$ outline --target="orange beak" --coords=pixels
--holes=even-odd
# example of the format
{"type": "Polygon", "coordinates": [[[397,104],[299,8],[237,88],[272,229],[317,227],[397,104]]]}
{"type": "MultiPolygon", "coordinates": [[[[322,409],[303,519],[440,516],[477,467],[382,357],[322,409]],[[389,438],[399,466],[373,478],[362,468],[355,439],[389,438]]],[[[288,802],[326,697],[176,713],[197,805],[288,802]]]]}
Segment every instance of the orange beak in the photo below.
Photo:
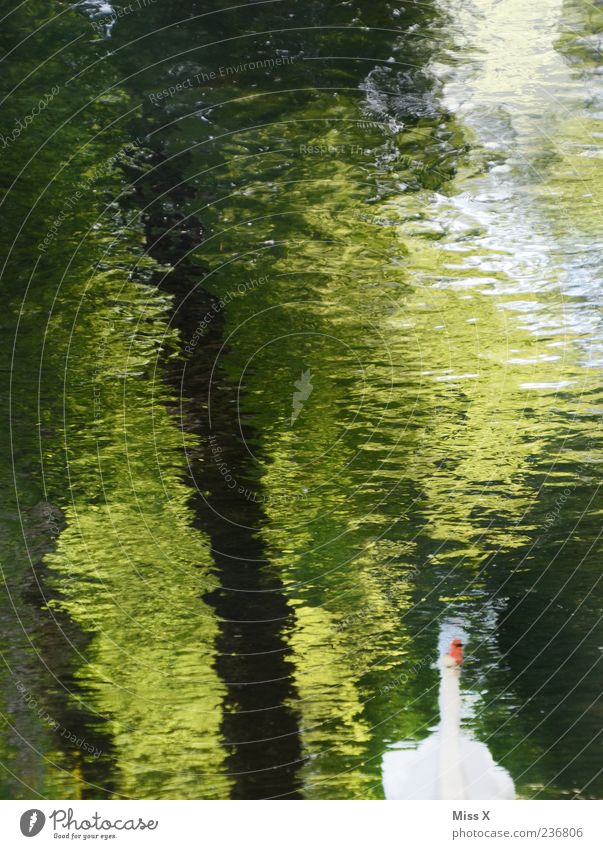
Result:
{"type": "Polygon", "coordinates": [[[449,654],[454,660],[459,667],[463,661],[463,652],[462,641],[459,639],[453,639],[450,646],[449,654]]]}

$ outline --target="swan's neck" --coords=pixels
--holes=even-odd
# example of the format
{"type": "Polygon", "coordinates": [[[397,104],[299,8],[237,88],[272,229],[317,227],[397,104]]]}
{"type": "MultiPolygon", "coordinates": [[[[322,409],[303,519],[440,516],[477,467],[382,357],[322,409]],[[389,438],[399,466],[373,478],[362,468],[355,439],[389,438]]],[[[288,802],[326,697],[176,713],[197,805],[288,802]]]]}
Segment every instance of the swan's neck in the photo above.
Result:
{"type": "Polygon", "coordinates": [[[451,668],[443,667],[439,696],[440,718],[440,741],[439,790],[441,799],[466,799],[461,760],[460,731],[461,703],[459,682],[460,678],[460,670],[456,667],[451,668]]]}

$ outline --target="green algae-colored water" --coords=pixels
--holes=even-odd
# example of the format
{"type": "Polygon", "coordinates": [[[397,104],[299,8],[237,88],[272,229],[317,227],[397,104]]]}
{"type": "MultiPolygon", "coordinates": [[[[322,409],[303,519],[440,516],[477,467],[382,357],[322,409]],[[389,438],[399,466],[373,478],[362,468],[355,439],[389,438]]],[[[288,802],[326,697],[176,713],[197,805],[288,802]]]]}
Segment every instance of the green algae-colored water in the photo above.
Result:
{"type": "Polygon", "coordinates": [[[4,421],[0,470],[1,658],[0,793],[7,798],[381,798],[382,752],[425,739],[437,723],[437,647],[449,634],[465,637],[464,725],[512,774],[520,798],[597,798],[601,793],[601,531],[602,301],[603,77],[599,74],[602,9],[581,0],[545,0],[528,10],[520,0],[461,2],[258,2],[232,7],[217,0],[141,2],[113,9],[91,1],[73,8],[67,3],[16,5],[2,23],[2,334],[4,421]]]}

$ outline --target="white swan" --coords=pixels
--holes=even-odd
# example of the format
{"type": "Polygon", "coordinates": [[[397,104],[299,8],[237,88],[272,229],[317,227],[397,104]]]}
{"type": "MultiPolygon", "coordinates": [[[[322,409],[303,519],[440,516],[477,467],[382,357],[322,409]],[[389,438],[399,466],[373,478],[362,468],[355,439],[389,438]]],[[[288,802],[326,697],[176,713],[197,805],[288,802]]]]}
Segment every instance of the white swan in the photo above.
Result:
{"type": "Polygon", "coordinates": [[[453,639],[449,651],[440,659],[441,679],[439,698],[440,722],[438,730],[413,750],[395,750],[384,753],[382,765],[383,784],[386,798],[393,800],[433,799],[478,800],[515,799],[515,790],[512,778],[506,770],[495,763],[486,745],[469,739],[460,733],[461,700],[459,682],[463,652],[461,640],[453,639]]]}

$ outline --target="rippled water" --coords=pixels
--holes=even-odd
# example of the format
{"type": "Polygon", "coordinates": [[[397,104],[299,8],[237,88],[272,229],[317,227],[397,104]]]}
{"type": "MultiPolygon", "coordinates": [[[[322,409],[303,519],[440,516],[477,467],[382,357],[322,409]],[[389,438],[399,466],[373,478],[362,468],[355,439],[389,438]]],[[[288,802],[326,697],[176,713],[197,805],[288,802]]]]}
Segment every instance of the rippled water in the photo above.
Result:
{"type": "Polygon", "coordinates": [[[391,747],[416,745],[436,727],[438,672],[432,665],[447,636],[462,635],[468,646],[462,686],[466,727],[508,769],[522,798],[600,797],[600,573],[601,270],[601,9],[579,0],[413,3],[256,3],[232,9],[220,2],[147,3],[126,14],[93,2],[44,11],[20,6],[4,20],[2,93],[9,131],[29,115],[43,94],[59,90],[0,152],[3,195],[3,370],[9,422],[2,445],[1,559],[6,591],[2,600],[2,796],[62,798],[381,798],[381,757],[391,747]]]}

